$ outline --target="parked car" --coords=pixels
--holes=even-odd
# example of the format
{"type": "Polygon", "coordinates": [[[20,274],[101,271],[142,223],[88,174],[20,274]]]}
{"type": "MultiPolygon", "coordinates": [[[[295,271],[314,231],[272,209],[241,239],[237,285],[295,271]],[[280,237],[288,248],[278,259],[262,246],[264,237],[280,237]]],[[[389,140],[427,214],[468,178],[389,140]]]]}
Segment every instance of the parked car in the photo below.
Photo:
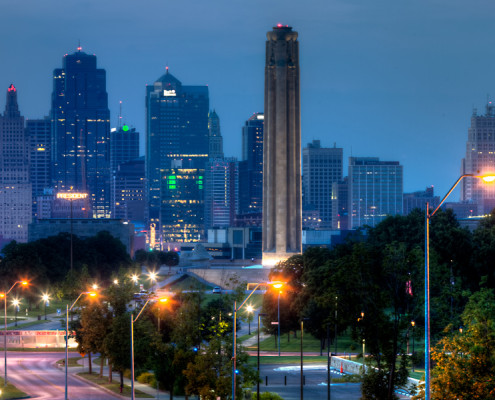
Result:
{"type": "Polygon", "coordinates": [[[219,287],[214,287],[212,291],[213,294],[220,294],[222,293],[222,289],[219,287]]]}

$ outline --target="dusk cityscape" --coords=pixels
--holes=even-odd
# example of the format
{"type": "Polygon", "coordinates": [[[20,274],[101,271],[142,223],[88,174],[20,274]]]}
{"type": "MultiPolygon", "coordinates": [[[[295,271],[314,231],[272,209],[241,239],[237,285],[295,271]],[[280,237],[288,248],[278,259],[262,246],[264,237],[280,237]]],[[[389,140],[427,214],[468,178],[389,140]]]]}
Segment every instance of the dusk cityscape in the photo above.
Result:
{"type": "Polygon", "coordinates": [[[132,398],[229,400],[356,399],[495,399],[495,102],[491,80],[492,16],[495,6],[487,0],[399,4],[390,2],[297,1],[186,3],[144,1],[55,3],[28,0],[22,4],[1,4],[0,121],[0,295],[4,305],[4,323],[0,333],[0,399],[97,399],[132,398]]]}

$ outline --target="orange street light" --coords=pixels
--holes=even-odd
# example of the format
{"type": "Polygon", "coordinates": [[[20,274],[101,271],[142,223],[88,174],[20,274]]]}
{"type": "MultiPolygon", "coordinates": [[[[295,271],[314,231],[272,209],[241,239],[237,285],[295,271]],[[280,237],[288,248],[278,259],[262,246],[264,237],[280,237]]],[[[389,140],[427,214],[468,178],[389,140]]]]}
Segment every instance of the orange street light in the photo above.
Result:
{"type": "MultiPolygon", "coordinates": [[[[134,362],[134,324],[142,313],[145,308],[151,299],[149,297],[148,299],[138,314],[135,319],[131,311],[130,318],[131,348],[131,400],[135,400],[134,377],[135,377],[134,362]]],[[[159,302],[164,303],[168,301],[168,298],[164,297],[158,299],[159,302]]]]}
{"type": "Polygon", "coordinates": [[[16,285],[21,284],[22,286],[26,286],[30,283],[26,280],[21,280],[23,281],[16,281],[8,291],[1,294],[0,297],[4,299],[4,386],[7,386],[7,344],[6,340],[7,332],[7,297],[9,293],[13,290],[16,285]]]}

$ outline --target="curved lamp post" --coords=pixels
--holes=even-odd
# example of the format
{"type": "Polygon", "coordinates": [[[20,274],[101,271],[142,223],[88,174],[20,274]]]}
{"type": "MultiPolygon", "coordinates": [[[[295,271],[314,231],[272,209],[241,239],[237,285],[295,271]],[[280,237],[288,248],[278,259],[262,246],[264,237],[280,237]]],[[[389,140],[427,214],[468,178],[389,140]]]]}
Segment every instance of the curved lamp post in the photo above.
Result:
{"type": "Polygon", "coordinates": [[[22,286],[26,286],[28,285],[28,281],[16,281],[8,291],[0,294],[0,298],[4,297],[4,361],[4,386],[7,386],[7,343],[6,339],[7,335],[7,298],[8,294],[12,291],[17,284],[21,284],[22,286]]]}
{"type": "Polygon", "coordinates": [[[277,281],[272,282],[250,283],[247,284],[247,289],[249,290],[250,285],[256,285],[249,294],[244,300],[238,308],[237,305],[237,301],[234,301],[233,318],[233,351],[232,362],[233,360],[232,369],[232,394],[231,399],[235,400],[236,384],[236,374],[237,376],[236,362],[237,350],[236,352],[237,343],[236,341],[237,329],[236,325],[237,321],[237,312],[242,309],[242,308],[253,293],[257,290],[259,286],[271,286],[278,289],[285,285],[285,282],[277,281]]]}
{"type": "MultiPolygon", "coordinates": [[[[131,400],[135,400],[135,396],[134,379],[135,375],[134,366],[134,334],[133,332],[134,328],[134,324],[140,316],[147,305],[151,300],[149,297],[148,299],[136,317],[134,318],[132,311],[130,317],[130,322],[131,344],[131,400]]],[[[157,300],[163,304],[168,301],[168,298],[161,298],[157,300]]]]}
{"type": "Polygon", "coordinates": [[[67,303],[66,307],[66,319],[65,346],[65,400],[68,400],[68,347],[69,317],[69,313],[75,305],[80,298],[84,295],[88,295],[92,297],[98,296],[96,292],[82,292],[76,299],[69,308],[69,306],[67,303]]]}
{"type": "Polygon", "coordinates": [[[426,202],[425,223],[425,400],[431,400],[431,378],[430,374],[431,370],[430,355],[430,305],[429,262],[429,233],[430,219],[434,216],[441,206],[461,181],[466,177],[479,178],[485,182],[490,183],[495,181],[495,174],[486,175],[465,174],[460,176],[444,197],[442,199],[434,211],[430,213],[428,201],[426,202]]]}

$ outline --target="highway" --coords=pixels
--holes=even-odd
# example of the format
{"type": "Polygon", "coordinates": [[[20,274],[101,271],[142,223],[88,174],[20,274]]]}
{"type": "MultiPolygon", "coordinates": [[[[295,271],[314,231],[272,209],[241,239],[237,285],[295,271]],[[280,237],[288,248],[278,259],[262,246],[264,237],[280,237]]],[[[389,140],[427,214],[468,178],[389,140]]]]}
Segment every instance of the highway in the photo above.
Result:
{"type": "MultiPolygon", "coordinates": [[[[55,363],[56,361],[64,358],[64,353],[44,353],[22,352],[8,352],[8,381],[26,393],[34,399],[59,400],[64,399],[65,385],[65,378],[64,369],[56,368],[55,363]]],[[[81,368],[69,368],[68,385],[69,383],[69,396],[70,400],[112,400],[120,398],[112,395],[100,389],[73,376],[72,373],[81,372],[81,368]]],[[[3,351],[0,352],[2,360],[0,367],[1,376],[4,377],[3,351]]]]}

